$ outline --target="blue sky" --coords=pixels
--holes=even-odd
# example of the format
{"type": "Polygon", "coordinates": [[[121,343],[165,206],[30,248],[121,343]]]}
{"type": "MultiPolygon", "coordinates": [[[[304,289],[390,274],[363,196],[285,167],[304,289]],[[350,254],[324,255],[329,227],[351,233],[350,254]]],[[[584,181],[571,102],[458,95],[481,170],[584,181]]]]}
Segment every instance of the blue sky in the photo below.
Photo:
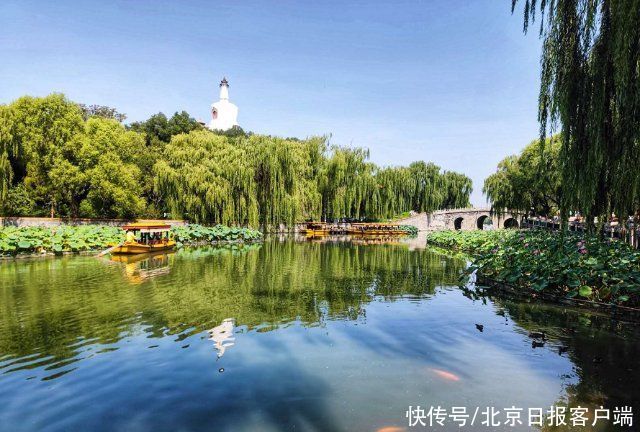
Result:
{"type": "Polygon", "coordinates": [[[41,95],[61,91],[74,101],[112,106],[128,115],[128,121],[142,120],[159,111],[170,114],[182,109],[199,119],[209,121],[209,105],[218,98],[218,83],[224,74],[230,81],[230,100],[239,106],[239,123],[246,130],[275,135],[303,137],[320,134],[332,134],[332,144],[369,147],[372,161],[382,165],[401,165],[416,160],[433,161],[445,169],[464,172],[474,180],[473,205],[485,205],[481,184],[504,156],[517,152],[538,135],[537,108],[540,44],[535,29],[528,35],[523,35],[521,10],[511,15],[510,0],[422,1],[210,1],[50,1],[2,0],[0,10],[0,103],[7,103],[24,94],[41,95]]]}

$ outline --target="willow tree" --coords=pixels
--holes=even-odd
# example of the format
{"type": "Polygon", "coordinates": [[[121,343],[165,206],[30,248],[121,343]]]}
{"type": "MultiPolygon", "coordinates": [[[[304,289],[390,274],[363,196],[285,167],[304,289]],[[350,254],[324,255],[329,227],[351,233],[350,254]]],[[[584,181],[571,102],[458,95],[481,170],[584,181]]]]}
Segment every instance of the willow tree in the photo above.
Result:
{"type": "Polygon", "coordinates": [[[412,180],[409,170],[405,167],[388,167],[378,170],[375,174],[375,187],[372,189],[371,194],[367,201],[367,213],[370,217],[381,218],[389,217],[403,212],[411,208],[416,188],[416,184],[412,180]]]}
{"type": "Polygon", "coordinates": [[[420,161],[411,163],[408,167],[379,167],[367,161],[369,152],[364,149],[349,149],[335,146],[326,163],[326,171],[320,178],[323,201],[323,216],[330,220],[346,217],[351,218],[388,219],[408,211],[427,212],[442,208],[468,206],[472,185],[471,179],[462,174],[443,171],[437,165],[420,161]]]}
{"type": "Polygon", "coordinates": [[[496,172],[485,179],[483,192],[491,203],[493,210],[499,213],[506,209],[517,210],[538,215],[549,216],[555,215],[559,209],[562,192],[562,184],[560,180],[560,170],[559,161],[560,139],[557,135],[544,141],[536,140],[527,145],[519,155],[509,156],[500,161],[496,172]]]}
{"type": "Polygon", "coordinates": [[[324,218],[329,220],[346,217],[355,218],[366,217],[367,201],[376,186],[374,175],[375,165],[368,161],[369,154],[368,150],[360,148],[355,149],[339,147],[334,147],[326,163],[324,171],[321,175],[319,188],[322,195],[322,214],[324,218]]]}
{"type": "Polygon", "coordinates": [[[297,221],[309,218],[314,219],[320,217],[321,197],[317,187],[317,176],[320,172],[321,156],[325,146],[325,137],[316,137],[305,140],[294,140],[256,135],[252,135],[247,138],[236,138],[236,142],[246,146],[256,188],[256,197],[259,210],[260,226],[266,226],[284,223],[291,225],[297,221]]]}
{"type": "Polygon", "coordinates": [[[445,171],[442,175],[442,186],[444,190],[444,198],[439,208],[462,208],[470,206],[470,195],[472,191],[472,181],[470,178],[463,174],[451,171],[445,171]]]}
{"type": "Polygon", "coordinates": [[[9,106],[0,105],[0,204],[4,203],[7,198],[14,176],[14,171],[12,162],[16,157],[19,150],[15,136],[15,122],[13,110],[9,106]]]}
{"type": "Polygon", "coordinates": [[[172,213],[200,222],[260,226],[266,227],[284,223],[291,225],[297,221],[320,216],[321,201],[317,177],[325,140],[321,137],[304,140],[292,140],[259,135],[229,137],[202,130],[175,136],[167,146],[163,157],[155,166],[155,185],[158,193],[163,197],[172,213]]]}
{"type": "MultiPolygon", "coordinates": [[[[419,212],[430,212],[446,205],[445,200],[448,195],[448,191],[445,179],[440,172],[440,167],[432,163],[428,163],[421,161],[410,163],[408,168],[410,176],[410,180],[413,185],[412,189],[411,210],[419,212]]],[[[467,194],[465,201],[469,201],[470,190],[466,191],[460,190],[460,194],[467,194]]],[[[472,182],[467,177],[469,185],[472,182]]]]}
{"type": "Polygon", "coordinates": [[[155,188],[165,201],[171,213],[175,216],[181,216],[197,222],[215,222],[225,224],[237,223],[258,224],[258,213],[252,167],[249,167],[246,149],[241,146],[236,146],[225,137],[215,135],[207,131],[196,131],[191,133],[174,136],[165,149],[163,157],[155,164],[155,188]]]}
{"type": "MultiPolygon", "coordinates": [[[[563,189],[561,209],[565,218],[569,209],[581,210],[591,221],[596,216],[603,220],[609,217],[612,211],[623,217],[632,214],[640,208],[640,100],[640,5],[637,0],[524,0],[524,32],[540,13],[540,35],[543,40],[541,83],[539,101],[539,114],[542,141],[549,132],[559,127],[562,142],[560,155],[563,189]]],[[[512,0],[513,9],[518,0],[512,0]]]]}
{"type": "Polygon", "coordinates": [[[469,196],[471,192],[471,179],[461,174],[450,172],[442,172],[436,164],[419,161],[411,163],[408,167],[388,167],[376,170],[374,178],[376,183],[368,200],[367,215],[376,218],[390,218],[407,211],[428,212],[447,207],[463,207],[469,205],[469,196]]]}

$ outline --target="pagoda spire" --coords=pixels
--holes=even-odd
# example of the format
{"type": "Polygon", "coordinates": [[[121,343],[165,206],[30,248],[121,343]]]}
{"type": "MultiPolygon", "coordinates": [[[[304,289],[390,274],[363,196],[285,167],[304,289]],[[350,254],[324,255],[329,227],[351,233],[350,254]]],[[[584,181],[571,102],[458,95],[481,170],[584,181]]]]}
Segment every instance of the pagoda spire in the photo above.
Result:
{"type": "Polygon", "coordinates": [[[222,80],[220,83],[220,100],[228,100],[229,98],[229,94],[228,90],[229,88],[229,84],[225,76],[222,80]]]}

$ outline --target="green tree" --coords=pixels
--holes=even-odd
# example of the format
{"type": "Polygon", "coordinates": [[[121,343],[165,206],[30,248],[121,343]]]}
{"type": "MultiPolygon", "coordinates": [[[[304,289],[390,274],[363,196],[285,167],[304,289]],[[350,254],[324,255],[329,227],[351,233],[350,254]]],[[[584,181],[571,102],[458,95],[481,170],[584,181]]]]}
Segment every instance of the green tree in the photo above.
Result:
{"type": "Polygon", "coordinates": [[[372,193],[376,187],[374,175],[375,165],[367,161],[369,157],[369,151],[361,148],[332,147],[332,152],[326,163],[325,170],[322,174],[320,190],[322,195],[322,213],[324,218],[330,220],[346,217],[359,218],[365,215],[367,208],[367,199],[372,193]]]}
{"type": "Polygon", "coordinates": [[[153,115],[145,121],[132,123],[127,127],[131,130],[145,134],[147,145],[153,147],[157,146],[159,141],[163,143],[169,143],[173,135],[184,133],[188,133],[193,130],[202,129],[201,125],[185,111],[175,112],[173,116],[169,118],[161,112],[153,115]]]}
{"type": "MultiPolygon", "coordinates": [[[[80,204],[81,214],[85,216],[104,217],[132,218],[144,213],[146,204],[142,195],[143,191],[142,171],[139,167],[146,156],[144,136],[132,131],[128,131],[116,121],[99,118],[90,118],[86,124],[86,134],[79,152],[77,170],[72,172],[77,174],[76,178],[85,195],[80,204]]],[[[73,201],[78,202],[79,195],[73,201]]]]}
{"type": "Polygon", "coordinates": [[[61,161],[72,155],[84,130],[84,125],[81,112],[78,106],[60,94],[53,94],[43,98],[22,97],[10,105],[9,109],[13,111],[14,118],[13,135],[14,145],[20,155],[14,162],[19,169],[13,171],[21,173],[15,180],[22,181],[39,208],[48,209],[51,216],[64,210],[64,204],[60,202],[61,194],[55,181],[55,168],[60,165],[61,161]]]}
{"type": "Polygon", "coordinates": [[[206,130],[185,112],[176,113],[169,119],[160,112],[146,121],[123,126],[116,110],[108,107],[77,105],[58,93],[42,98],[25,97],[0,108],[0,202],[3,214],[46,214],[76,217],[116,217],[157,216],[166,211],[199,222],[249,225],[267,227],[310,219],[368,218],[382,220],[410,210],[429,211],[449,205],[458,206],[466,205],[471,189],[471,180],[462,174],[443,172],[434,163],[416,162],[407,167],[379,167],[369,161],[368,149],[335,147],[328,149],[326,136],[301,139],[248,134],[238,128],[223,133],[206,130]]]}
{"type": "MultiPolygon", "coordinates": [[[[632,214],[640,208],[640,93],[640,6],[637,0],[595,0],[589,1],[567,0],[548,1],[524,0],[524,31],[535,20],[537,10],[541,18],[540,33],[543,43],[539,114],[542,141],[549,130],[559,127],[561,133],[560,164],[563,188],[560,206],[565,220],[569,209],[581,210],[591,221],[595,215],[602,221],[610,217],[612,211],[623,217],[632,214]]],[[[514,8],[518,0],[512,0],[514,8]]]]}
{"type": "Polygon", "coordinates": [[[159,160],[155,167],[157,192],[164,196],[171,212],[196,221],[268,226],[280,223],[292,223],[300,219],[319,216],[320,197],[316,187],[316,169],[311,162],[318,159],[318,151],[322,148],[323,138],[314,138],[303,141],[291,141],[273,137],[257,136],[231,138],[204,130],[175,136],[165,150],[164,157],[159,160]]]}
{"type": "Polygon", "coordinates": [[[98,117],[115,120],[119,122],[124,122],[126,119],[126,114],[120,113],[114,108],[106,106],[100,105],[92,105],[78,104],[82,112],[83,118],[85,121],[92,117],[98,117]]]}
{"type": "Polygon", "coordinates": [[[142,173],[143,189],[143,195],[148,202],[147,214],[150,216],[160,216],[168,210],[164,198],[154,187],[154,167],[164,153],[166,145],[170,142],[173,136],[193,131],[202,129],[201,125],[185,111],[175,112],[171,118],[167,118],[165,114],[161,113],[155,114],[145,121],[132,123],[128,127],[129,130],[144,134],[146,144],[145,157],[139,161],[138,165],[142,173]]]}
{"type": "Polygon", "coordinates": [[[2,189],[2,209],[4,214],[21,215],[48,214],[52,216],[131,217],[142,214],[146,206],[141,194],[142,179],[140,166],[144,165],[145,144],[143,135],[127,130],[116,120],[97,115],[93,115],[85,121],[80,107],[58,93],[43,98],[23,97],[8,105],[0,107],[0,152],[0,177],[2,189]]]}
{"type": "Polygon", "coordinates": [[[17,159],[19,150],[15,136],[15,115],[14,111],[11,107],[0,105],[0,204],[4,204],[8,196],[14,177],[14,169],[12,161],[17,159]]]}
{"type": "Polygon", "coordinates": [[[483,190],[495,211],[500,212],[506,210],[520,210],[527,213],[533,213],[537,215],[550,216],[557,214],[561,204],[562,188],[560,166],[560,154],[561,140],[559,136],[544,141],[536,140],[527,145],[518,156],[508,156],[499,163],[497,172],[491,175],[485,180],[483,190]]]}
{"type": "Polygon", "coordinates": [[[442,176],[442,185],[445,191],[445,196],[440,208],[464,208],[470,206],[470,202],[469,198],[472,191],[472,182],[470,178],[463,174],[450,171],[445,171],[442,176]]]}

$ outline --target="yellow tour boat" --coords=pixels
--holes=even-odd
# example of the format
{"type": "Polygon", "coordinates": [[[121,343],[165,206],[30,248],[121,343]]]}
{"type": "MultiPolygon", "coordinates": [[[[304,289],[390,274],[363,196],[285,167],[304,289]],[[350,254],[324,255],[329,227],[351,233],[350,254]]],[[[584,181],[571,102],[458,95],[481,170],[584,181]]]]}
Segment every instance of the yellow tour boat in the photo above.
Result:
{"type": "Polygon", "coordinates": [[[379,236],[390,235],[395,235],[395,236],[408,234],[398,225],[383,223],[353,223],[348,230],[348,233],[354,235],[375,235],[379,236]]]}
{"type": "Polygon", "coordinates": [[[111,254],[137,254],[150,253],[171,250],[177,245],[170,234],[171,225],[159,223],[133,223],[122,227],[126,232],[126,237],[125,241],[111,250],[111,254]]]}
{"type": "Polygon", "coordinates": [[[307,235],[305,236],[309,237],[326,236],[330,234],[330,228],[328,224],[320,222],[311,222],[306,225],[305,229],[301,230],[307,235]]]}

